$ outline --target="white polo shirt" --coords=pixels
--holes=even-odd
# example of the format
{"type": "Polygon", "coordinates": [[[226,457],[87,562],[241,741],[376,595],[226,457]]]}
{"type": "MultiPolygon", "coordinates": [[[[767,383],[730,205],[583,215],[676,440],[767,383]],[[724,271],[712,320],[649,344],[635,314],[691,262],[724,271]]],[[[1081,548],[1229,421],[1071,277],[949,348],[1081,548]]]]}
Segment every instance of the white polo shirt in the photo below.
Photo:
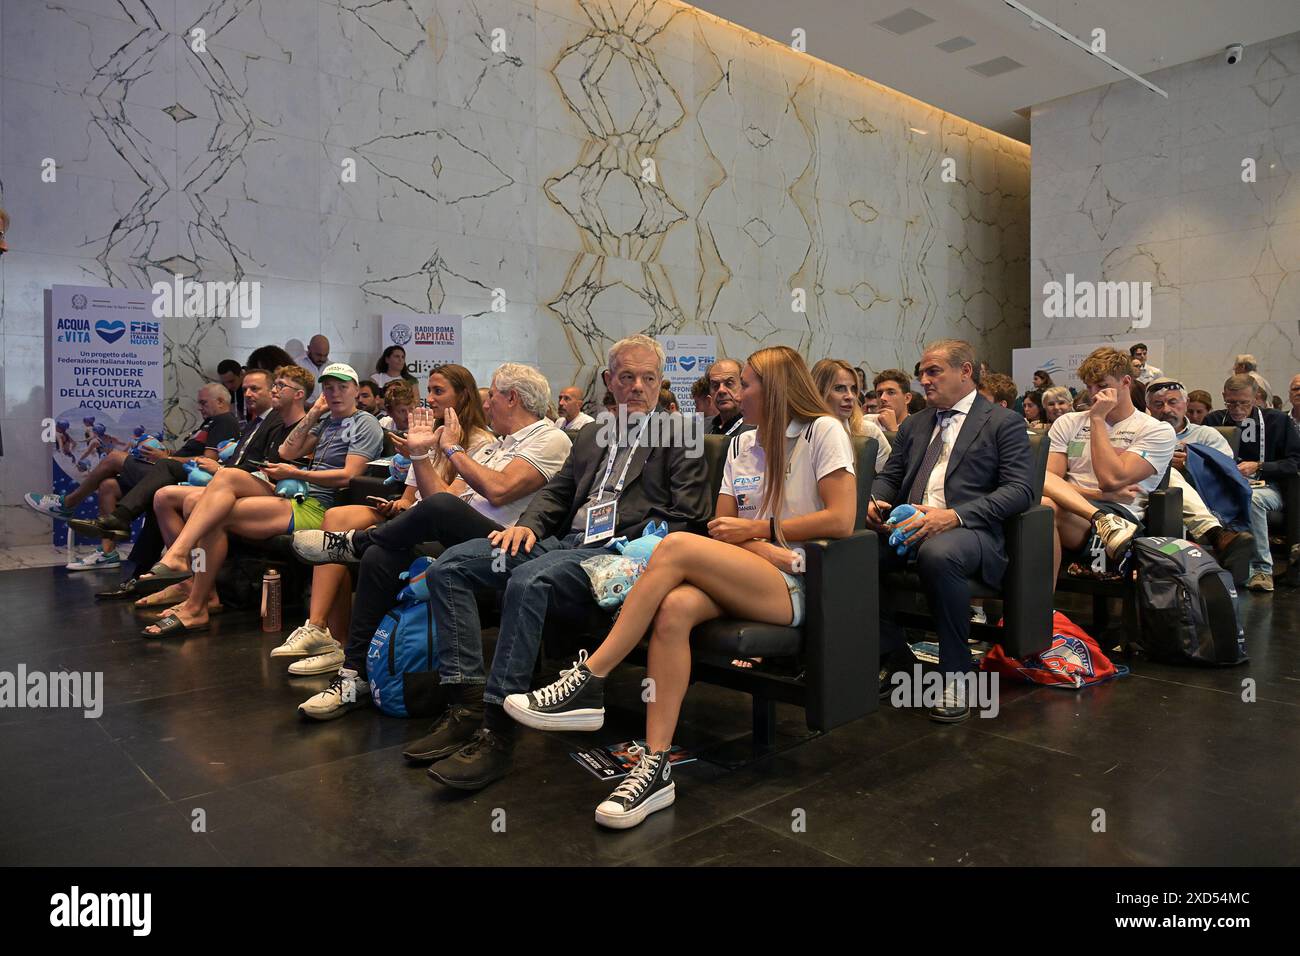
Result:
{"type": "Polygon", "coordinates": [[[1208,445],[1216,451],[1221,452],[1232,459],[1232,446],[1219,430],[1212,425],[1198,425],[1189,418],[1185,418],[1182,431],[1173,433],[1180,445],[1208,445]]]}
{"type": "MultiPolygon", "coordinates": [[[[1177,443],[1173,427],[1143,412],[1135,410],[1130,416],[1115,424],[1105,423],[1112,446],[1119,452],[1132,452],[1146,459],[1155,469],[1152,475],[1138,483],[1139,493],[1133,502],[1124,502],[1123,506],[1140,520],[1144,515],[1148,494],[1157,488],[1170,462],[1177,443]]],[[[1100,490],[1091,459],[1091,415],[1089,411],[1065,413],[1053,423],[1049,433],[1050,452],[1067,454],[1067,479],[1086,491],[1096,492],[1100,490]]]]}
{"type": "MultiPolygon", "coordinates": [[[[571,449],[571,439],[550,420],[543,418],[512,433],[492,440],[490,436],[465,451],[475,462],[497,472],[502,472],[515,458],[523,458],[536,468],[547,482],[554,477],[566,461],[571,449]]],[[[531,501],[532,493],[496,507],[471,487],[460,493],[460,498],[480,513],[504,527],[513,526],[531,501]]],[[[408,473],[407,484],[415,485],[414,467],[408,473]]]]}
{"type": "Polygon", "coordinates": [[[560,426],[563,431],[575,434],[588,424],[595,420],[592,416],[580,411],[571,423],[560,426]]]}
{"type": "MultiPolygon", "coordinates": [[[[847,431],[837,417],[821,416],[811,421],[792,421],[786,432],[786,473],[782,506],[778,517],[784,520],[816,512],[826,508],[816,485],[820,479],[840,469],[855,474],[853,449],[847,431]]],[[[764,451],[758,443],[757,428],[739,433],[732,443],[726,459],[720,492],[736,499],[738,516],[749,519],[761,520],[775,516],[772,508],[760,511],[766,465],[764,451]]]]}

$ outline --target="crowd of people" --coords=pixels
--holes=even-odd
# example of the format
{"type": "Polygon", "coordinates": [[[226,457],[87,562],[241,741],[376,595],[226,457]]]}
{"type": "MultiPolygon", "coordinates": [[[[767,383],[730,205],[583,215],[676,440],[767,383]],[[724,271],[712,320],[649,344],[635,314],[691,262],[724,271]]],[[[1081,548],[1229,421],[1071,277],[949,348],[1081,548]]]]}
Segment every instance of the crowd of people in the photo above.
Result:
{"type": "MultiPolygon", "coordinates": [[[[108,451],[73,493],[27,495],[32,508],[102,542],[89,567],[117,565],[116,547],[142,514],[148,519],[131,555],[138,573],[112,592],[161,613],[142,633],[161,638],[203,629],[221,604],[214,585],[233,536],[258,540],[289,533],[296,556],[314,567],[307,620],[269,653],[295,676],[334,674],[329,686],[298,706],[302,717],[325,721],[369,705],[366,648],[402,586],[400,575],[431,543],[444,548],[427,573],[445,709],[425,737],[405,748],[405,757],[442,785],[475,791],[510,773],[518,729],[593,731],[604,724],[604,681],[630,651],[648,636],[647,669],[657,691],[647,705],[645,744],[634,769],[595,810],[598,822],[628,828],[676,800],[668,756],[689,682],[693,628],[721,616],[799,627],[806,613],[797,542],[853,534],[858,488],[852,437],[878,442],[867,526],[880,534],[882,572],[914,564],[935,620],[945,694],[929,716],[950,723],[969,717],[961,679],[972,667],[972,580],[998,587],[1007,568],[1003,522],[1040,501],[1054,511],[1054,570],[1096,545],[1116,564],[1142,529],[1148,496],[1165,480],[1182,489],[1186,532],[1230,567],[1247,567],[1251,591],[1273,590],[1267,515],[1283,506],[1277,481],[1300,468],[1300,374],[1290,382],[1291,412],[1273,409],[1252,357],[1242,355],[1221,389],[1223,407],[1146,362],[1146,350],[1097,349],[1078,368],[1078,396],[1040,371],[1023,396],[1009,376],[987,369],[967,342],[948,338],[928,345],[911,373],[889,368],[871,377],[842,359],[824,358],[810,367],[797,351],[781,345],[713,363],[690,391],[707,433],[730,437],[717,498],[712,501],[703,456],[646,430],[653,415],[678,415],[676,397],[665,391],[663,347],[637,334],[611,345],[601,377],[605,406],[636,426],[608,442],[610,419],[583,411],[584,390],[570,384],[557,394],[537,369],[512,361],[496,368],[485,390],[462,365],[439,365],[427,375],[421,400],[401,347],[386,348],[369,379],[329,357],[329,341],[317,335],[297,362],[275,346],[257,350],[244,365],[226,361],[197,395],[202,421],[176,450],[108,451]],[[584,560],[606,552],[613,539],[639,537],[649,520],[668,528],[600,646],[539,687],[532,687],[544,623],[551,610],[594,603],[584,560]],[[1183,470],[1191,446],[1221,455],[1251,484],[1250,528],[1225,526],[1183,470]],[[338,504],[339,493],[376,460],[397,451],[411,461],[401,496],[338,504]],[[478,594],[500,592],[500,618],[494,656],[485,660],[478,594]],[[890,512],[911,505],[907,553],[885,545],[890,512]],[[1035,494],[1031,436],[1050,444],[1041,498],[1035,494]],[[100,516],[76,519],[77,505],[98,491],[100,516]],[[1238,428],[1233,444],[1214,425],[1238,428]]],[[[916,662],[881,588],[881,686],[916,662]]]]}

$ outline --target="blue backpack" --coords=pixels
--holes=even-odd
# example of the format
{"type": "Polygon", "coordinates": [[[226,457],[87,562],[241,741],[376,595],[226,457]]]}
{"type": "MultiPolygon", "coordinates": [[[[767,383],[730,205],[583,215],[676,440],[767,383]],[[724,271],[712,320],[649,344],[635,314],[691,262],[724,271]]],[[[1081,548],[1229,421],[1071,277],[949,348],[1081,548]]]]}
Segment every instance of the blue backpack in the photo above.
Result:
{"type": "Polygon", "coordinates": [[[420,556],[401,577],[408,583],[398,595],[398,604],[387,613],[374,634],[367,653],[367,669],[373,702],[385,714],[400,717],[428,717],[438,714],[442,700],[437,662],[436,628],[427,585],[427,576],[433,559],[420,556]]]}

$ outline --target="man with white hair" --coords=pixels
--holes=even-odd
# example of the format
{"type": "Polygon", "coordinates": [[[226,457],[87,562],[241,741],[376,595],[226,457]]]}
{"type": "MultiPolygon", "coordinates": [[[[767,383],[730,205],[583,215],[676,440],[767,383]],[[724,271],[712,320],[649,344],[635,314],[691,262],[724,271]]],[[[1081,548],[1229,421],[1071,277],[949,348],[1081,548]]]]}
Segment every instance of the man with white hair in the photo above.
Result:
{"type": "Polygon", "coordinates": [[[429,582],[440,650],[439,672],[452,700],[470,719],[442,719],[412,759],[435,760],[428,773],[435,781],[457,789],[478,790],[505,775],[511,767],[516,723],[502,708],[506,695],[529,691],[547,612],[556,607],[582,608],[594,605],[590,581],[581,563],[587,558],[609,553],[607,546],[617,536],[640,537],[648,521],[666,521],[669,531],[702,530],[709,511],[706,465],[702,456],[690,457],[681,443],[667,448],[655,438],[674,429],[652,428],[663,374],[664,350],[653,338],[635,334],[610,347],[603,379],[620,408],[618,418],[631,418],[624,435],[614,428],[586,428],[575,437],[573,451],[560,472],[540,490],[512,528],[448,549],[432,568],[429,582]],[[495,655],[485,683],[482,636],[475,592],[486,589],[504,591],[495,655]]]}
{"type": "MultiPolygon", "coordinates": [[[[512,526],[531,501],[534,493],[557,474],[570,453],[571,439],[543,415],[550,400],[550,385],[539,371],[523,364],[504,363],[494,373],[487,403],[488,418],[497,439],[469,455],[460,444],[461,428],[454,410],[448,410],[442,427],[436,432],[438,444],[456,476],[443,492],[431,494],[387,522],[357,532],[307,531],[294,534],[293,548],[300,558],[312,564],[360,563],[342,668],[331,686],[299,707],[304,716],[319,720],[331,719],[368,702],[366,655],[372,636],[405,583],[398,577],[415,559],[417,546],[434,542],[450,547],[512,526]]],[[[414,453],[413,461],[428,459],[428,453],[414,453]]]]}

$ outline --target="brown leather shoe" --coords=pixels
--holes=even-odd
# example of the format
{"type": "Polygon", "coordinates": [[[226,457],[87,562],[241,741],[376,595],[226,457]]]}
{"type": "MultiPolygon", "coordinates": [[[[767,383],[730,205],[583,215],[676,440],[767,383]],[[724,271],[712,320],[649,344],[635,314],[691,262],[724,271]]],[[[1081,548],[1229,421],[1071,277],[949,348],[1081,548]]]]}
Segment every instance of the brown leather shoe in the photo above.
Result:
{"type": "Polygon", "coordinates": [[[1250,557],[1254,550],[1254,537],[1250,532],[1237,532],[1218,527],[1204,535],[1205,542],[1215,554],[1220,564],[1232,574],[1235,583],[1240,584],[1244,583],[1248,575],[1250,557]]]}

